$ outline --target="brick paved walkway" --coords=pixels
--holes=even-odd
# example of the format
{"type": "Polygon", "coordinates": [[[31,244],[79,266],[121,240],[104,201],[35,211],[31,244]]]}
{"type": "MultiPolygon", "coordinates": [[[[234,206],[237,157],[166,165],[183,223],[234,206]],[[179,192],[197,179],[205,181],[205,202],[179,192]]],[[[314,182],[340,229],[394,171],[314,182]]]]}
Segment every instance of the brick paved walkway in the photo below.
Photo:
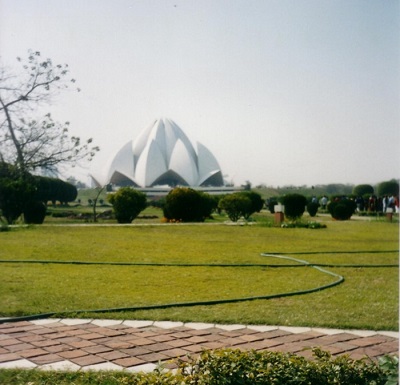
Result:
{"type": "Polygon", "coordinates": [[[374,359],[385,354],[398,354],[399,347],[398,332],[357,331],[311,328],[297,328],[269,326],[222,325],[170,322],[100,320],[57,319],[0,324],[0,368],[31,368],[81,370],[111,370],[152,371],[160,361],[166,363],[172,359],[198,353],[205,349],[213,349],[227,347],[249,350],[269,350],[294,353],[308,357],[312,356],[309,347],[320,347],[334,355],[349,354],[351,358],[358,359],[367,356],[374,359]]]}

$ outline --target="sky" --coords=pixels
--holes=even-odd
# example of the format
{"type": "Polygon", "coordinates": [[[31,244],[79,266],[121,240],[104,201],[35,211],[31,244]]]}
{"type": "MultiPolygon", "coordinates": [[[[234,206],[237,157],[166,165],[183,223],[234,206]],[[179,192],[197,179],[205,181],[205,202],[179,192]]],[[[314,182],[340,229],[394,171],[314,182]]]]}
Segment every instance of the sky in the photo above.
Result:
{"type": "Polygon", "coordinates": [[[92,162],[67,171],[86,183],[89,172],[102,170],[117,151],[160,117],[170,118],[180,126],[194,144],[198,140],[212,151],[218,161],[226,180],[238,186],[248,181],[254,186],[316,185],[333,183],[356,184],[373,184],[400,177],[400,0],[386,0],[79,0],[58,1],[46,0],[0,0],[0,60],[3,65],[15,66],[17,56],[26,57],[29,49],[40,52],[55,63],[68,63],[72,75],[81,89],[80,93],[69,91],[60,96],[49,108],[55,120],[71,122],[71,133],[85,139],[91,137],[101,149],[92,162]]]}

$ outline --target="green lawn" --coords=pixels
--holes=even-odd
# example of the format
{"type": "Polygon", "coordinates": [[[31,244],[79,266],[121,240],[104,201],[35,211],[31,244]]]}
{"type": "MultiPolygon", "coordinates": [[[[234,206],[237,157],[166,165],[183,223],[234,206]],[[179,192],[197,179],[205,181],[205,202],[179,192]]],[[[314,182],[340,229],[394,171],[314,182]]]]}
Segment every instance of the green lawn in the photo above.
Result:
{"type": "Polygon", "coordinates": [[[255,300],[235,303],[107,313],[73,313],[77,310],[103,309],[262,296],[314,288],[335,281],[335,278],[310,267],[275,267],[258,265],[280,264],[285,265],[293,262],[260,256],[264,252],[277,253],[314,252],[293,257],[315,263],[373,265],[398,264],[398,252],[380,252],[399,249],[398,224],[379,221],[367,221],[355,220],[340,222],[325,219],[328,227],[324,229],[284,229],[259,225],[245,226],[229,226],[221,224],[114,227],[73,227],[39,226],[13,229],[7,232],[0,232],[0,261],[73,261],[148,264],[144,265],[95,265],[9,262],[0,264],[0,316],[11,316],[70,311],[73,316],[88,317],[171,320],[229,323],[266,324],[398,330],[398,267],[326,267],[330,271],[345,277],[345,282],[332,288],[309,294],[264,300],[255,300]],[[165,266],[165,264],[189,264],[208,265],[219,264],[256,265],[252,266],[165,266]],[[338,253],[336,252],[373,251],[374,253],[338,253]]]}

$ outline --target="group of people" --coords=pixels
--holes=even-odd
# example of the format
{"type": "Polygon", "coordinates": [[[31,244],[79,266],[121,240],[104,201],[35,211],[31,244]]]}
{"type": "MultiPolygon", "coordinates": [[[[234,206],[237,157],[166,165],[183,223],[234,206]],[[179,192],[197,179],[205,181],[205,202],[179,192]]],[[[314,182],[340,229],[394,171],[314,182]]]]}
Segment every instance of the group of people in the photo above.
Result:
{"type": "Polygon", "coordinates": [[[369,198],[357,197],[355,201],[357,205],[357,211],[382,212],[386,213],[387,212],[394,212],[399,213],[399,197],[392,195],[386,195],[382,197],[378,197],[372,194],[369,198]]]}

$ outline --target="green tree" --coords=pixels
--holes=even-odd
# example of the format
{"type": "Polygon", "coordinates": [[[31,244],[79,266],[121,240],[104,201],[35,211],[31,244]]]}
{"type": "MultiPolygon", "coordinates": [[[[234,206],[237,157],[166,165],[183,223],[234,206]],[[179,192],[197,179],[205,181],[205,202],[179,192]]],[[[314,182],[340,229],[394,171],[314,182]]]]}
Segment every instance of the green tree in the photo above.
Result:
{"type": "Polygon", "coordinates": [[[353,195],[362,197],[366,195],[370,195],[374,193],[374,187],[368,184],[361,184],[359,185],[354,186],[352,193],[353,195]]]}
{"type": "Polygon", "coordinates": [[[139,214],[142,211],[146,208],[146,203],[147,199],[145,194],[139,191],[133,189],[128,187],[121,188],[115,193],[108,195],[109,202],[113,205],[114,212],[118,223],[131,223],[139,214]]]}
{"type": "Polygon", "coordinates": [[[81,159],[91,159],[100,148],[92,145],[92,138],[82,143],[79,137],[69,135],[69,121],[63,124],[53,121],[50,112],[41,117],[33,116],[43,105],[50,104],[55,94],[75,83],[75,80],[69,77],[68,65],[54,65],[50,59],[42,59],[40,52],[29,51],[27,60],[17,59],[22,66],[21,71],[11,71],[4,67],[0,67],[0,114],[2,123],[0,127],[0,160],[15,165],[23,176],[25,172],[40,169],[55,169],[58,165],[68,163],[74,166],[81,159]]]}
{"type": "Polygon", "coordinates": [[[381,182],[378,186],[377,191],[379,196],[390,195],[398,196],[399,194],[399,183],[395,180],[391,180],[389,181],[381,182]]]}
{"type": "Polygon", "coordinates": [[[228,216],[233,222],[237,222],[241,217],[247,217],[252,208],[252,203],[251,199],[244,194],[240,193],[236,193],[230,194],[224,196],[219,202],[219,207],[226,212],[228,216]]]}
{"type": "Polygon", "coordinates": [[[288,219],[293,220],[300,219],[306,209],[307,201],[306,197],[300,194],[293,193],[295,194],[288,194],[280,198],[281,202],[284,206],[285,215],[288,219]]]}

